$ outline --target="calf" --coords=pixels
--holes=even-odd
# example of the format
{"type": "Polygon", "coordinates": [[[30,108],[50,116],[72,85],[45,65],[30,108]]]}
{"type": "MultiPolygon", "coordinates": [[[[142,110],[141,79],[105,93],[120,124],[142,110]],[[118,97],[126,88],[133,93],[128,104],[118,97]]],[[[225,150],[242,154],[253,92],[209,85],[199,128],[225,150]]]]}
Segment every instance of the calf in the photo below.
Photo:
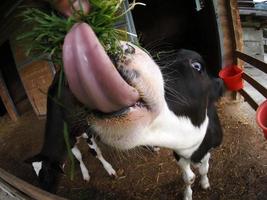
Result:
{"type": "Polygon", "coordinates": [[[165,75],[165,90],[164,85],[163,76],[158,65],[152,60],[150,56],[139,48],[129,43],[122,42],[122,46],[125,52],[124,59],[117,63],[119,73],[129,85],[133,87],[139,92],[140,98],[134,105],[112,113],[93,112],[89,114],[88,120],[93,130],[99,135],[101,140],[110,145],[122,149],[130,149],[142,145],[155,146],[168,148],[173,150],[176,159],[183,172],[183,178],[186,184],[186,188],[184,194],[184,199],[188,200],[192,199],[192,191],[191,186],[194,182],[195,176],[190,167],[191,163],[198,167],[201,178],[201,184],[202,188],[207,189],[210,185],[207,175],[209,166],[210,155],[209,151],[220,144],[222,140],[222,131],[216,109],[214,103],[222,94],[223,90],[223,84],[220,79],[210,78],[206,72],[204,62],[200,55],[195,52],[187,50],[181,50],[167,57],[168,64],[162,70],[165,75]]]}
{"type": "Polygon", "coordinates": [[[58,180],[59,173],[63,172],[67,154],[67,148],[64,136],[64,129],[68,128],[68,138],[73,156],[79,161],[82,174],[84,180],[89,181],[90,177],[87,169],[82,159],[82,155],[77,146],[80,138],[86,139],[91,153],[98,158],[109,175],[113,175],[116,176],[116,172],[108,162],[103,158],[102,154],[95,141],[94,137],[95,137],[86,120],[86,113],[82,107],[76,100],[66,85],[62,83],[60,97],[57,96],[59,91],[59,74],[56,74],[52,84],[51,85],[48,92],[47,103],[47,118],[45,127],[44,142],[40,153],[33,157],[26,160],[26,162],[31,163],[38,178],[41,188],[51,192],[55,191],[58,180]]]}
{"type": "MultiPolygon", "coordinates": [[[[98,135],[103,142],[120,149],[129,149],[139,146],[154,146],[172,149],[178,164],[181,168],[183,172],[183,177],[186,184],[186,188],[184,194],[184,199],[188,200],[192,199],[192,191],[191,186],[194,182],[195,176],[190,167],[191,163],[197,167],[201,176],[201,186],[206,190],[210,185],[207,175],[209,166],[210,150],[220,144],[222,139],[222,132],[216,109],[214,103],[222,94],[223,90],[223,84],[220,79],[210,78],[205,69],[205,65],[200,55],[195,52],[187,50],[180,50],[169,56],[164,61],[168,61],[161,72],[159,67],[146,52],[135,46],[125,42],[121,42],[124,53],[124,57],[117,62],[117,70],[126,83],[138,91],[140,98],[132,105],[111,113],[106,113],[96,110],[88,112],[86,117],[87,123],[82,120],[86,127],[88,122],[90,125],[90,131],[98,135]],[[162,71],[165,76],[165,86],[164,84],[162,71]]],[[[55,147],[51,141],[45,139],[45,143],[41,153],[45,159],[49,158],[48,166],[52,166],[53,170],[62,163],[62,155],[66,154],[66,147],[64,142],[63,133],[64,120],[71,125],[72,119],[66,118],[68,110],[75,110],[74,104],[64,104],[64,110],[54,101],[48,99],[48,119],[46,129],[46,135],[60,133],[49,137],[54,139],[55,147]],[[54,121],[59,119],[63,119],[57,126],[49,126],[49,120],[54,121]],[[57,109],[52,108],[54,105],[57,109]]],[[[69,94],[69,90],[62,90],[63,100],[75,98],[69,94]]],[[[48,93],[55,98],[57,89],[53,84],[48,93]]],[[[85,116],[81,116],[80,119],[85,119],[85,116]]],[[[48,178],[50,172],[46,172],[48,178]]],[[[81,165],[82,170],[84,165],[81,165]]]]}
{"type": "Polygon", "coordinates": [[[184,199],[192,199],[192,193],[191,186],[194,182],[195,176],[190,167],[191,162],[197,168],[201,176],[200,184],[204,190],[210,187],[209,180],[207,176],[210,156],[209,150],[216,147],[221,144],[222,138],[222,131],[218,115],[214,104],[224,92],[224,85],[222,80],[217,78],[210,79],[205,70],[205,65],[203,60],[200,55],[195,52],[187,50],[179,50],[173,59],[175,61],[166,68],[166,74],[172,73],[165,85],[166,91],[166,100],[170,109],[178,118],[185,117],[190,118],[191,124],[196,128],[191,132],[196,135],[198,131],[197,129],[202,127],[204,120],[209,119],[208,124],[206,128],[204,137],[194,142],[188,138],[186,144],[193,145],[186,149],[187,152],[184,155],[183,151],[175,150],[174,153],[175,158],[183,171],[183,178],[186,184],[186,187],[184,195],[184,199]]]}

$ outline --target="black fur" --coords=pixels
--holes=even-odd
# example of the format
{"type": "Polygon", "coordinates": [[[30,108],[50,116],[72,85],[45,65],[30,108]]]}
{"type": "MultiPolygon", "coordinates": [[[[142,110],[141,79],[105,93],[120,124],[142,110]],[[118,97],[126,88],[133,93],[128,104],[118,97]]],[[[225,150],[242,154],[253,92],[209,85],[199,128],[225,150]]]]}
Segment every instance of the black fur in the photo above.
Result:
{"type": "MultiPolygon", "coordinates": [[[[66,143],[64,137],[64,123],[66,123],[68,128],[70,146],[73,147],[76,142],[76,138],[85,132],[90,136],[90,129],[87,124],[85,117],[87,114],[74,97],[67,86],[63,84],[61,88],[61,94],[58,98],[59,73],[57,73],[48,91],[47,104],[47,118],[45,127],[44,142],[40,153],[35,156],[26,160],[27,163],[30,163],[38,161],[43,161],[42,166],[38,178],[41,188],[50,192],[54,192],[57,185],[59,174],[64,171],[60,170],[66,159],[67,155],[67,148],[66,143]]],[[[92,154],[95,155],[95,152],[92,154]]]]}
{"type": "MultiPolygon", "coordinates": [[[[210,78],[206,71],[204,62],[200,55],[192,51],[182,49],[167,58],[168,60],[163,60],[160,62],[168,65],[164,67],[163,74],[166,74],[165,80],[166,100],[170,109],[178,116],[184,116],[189,118],[194,126],[200,126],[205,119],[206,111],[209,118],[208,128],[205,136],[200,146],[191,156],[190,160],[198,164],[209,150],[221,144],[223,135],[221,126],[215,105],[214,104],[222,95],[224,91],[224,86],[222,80],[215,78],[210,78]],[[191,65],[196,62],[202,65],[201,71],[196,69],[191,65]]],[[[178,161],[180,157],[174,152],[175,157],[178,161]]]]}
{"type": "Polygon", "coordinates": [[[183,49],[168,57],[168,65],[163,70],[163,75],[168,74],[164,78],[166,81],[165,85],[166,95],[166,100],[170,109],[178,116],[185,116],[190,118],[194,126],[200,126],[205,118],[205,114],[208,101],[208,97],[210,92],[211,87],[211,83],[210,79],[207,74],[204,66],[204,62],[200,55],[195,52],[183,49]],[[203,68],[199,71],[190,66],[194,62],[199,62],[203,68]]]}

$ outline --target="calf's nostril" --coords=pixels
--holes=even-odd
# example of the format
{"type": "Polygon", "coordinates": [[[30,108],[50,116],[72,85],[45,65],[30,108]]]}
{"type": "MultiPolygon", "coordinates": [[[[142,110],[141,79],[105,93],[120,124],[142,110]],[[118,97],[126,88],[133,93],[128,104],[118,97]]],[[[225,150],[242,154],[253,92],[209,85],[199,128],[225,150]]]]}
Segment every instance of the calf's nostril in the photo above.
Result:
{"type": "Polygon", "coordinates": [[[126,54],[134,54],[135,52],[135,48],[129,44],[128,43],[123,46],[124,52],[126,54]]]}

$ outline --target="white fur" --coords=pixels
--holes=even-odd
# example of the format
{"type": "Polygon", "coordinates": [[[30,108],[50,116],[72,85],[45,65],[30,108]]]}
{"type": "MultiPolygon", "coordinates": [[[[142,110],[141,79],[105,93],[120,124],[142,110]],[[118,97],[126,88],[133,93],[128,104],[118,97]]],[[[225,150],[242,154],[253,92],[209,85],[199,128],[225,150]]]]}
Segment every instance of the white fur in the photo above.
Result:
{"type": "Polygon", "coordinates": [[[94,127],[96,131],[100,136],[103,141],[116,147],[122,149],[130,149],[142,145],[155,146],[169,148],[174,150],[180,155],[188,159],[194,151],[198,148],[202,141],[206,133],[207,128],[209,119],[207,115],[204,121],[200,127],[195,127],[191,122],[189,118],[185,117],[178,117],[171,111],[169,109],[165,103],[163,111],[159,114],[157,118],[150,124],[145,126],[142,124],[136,125],[133,129],[130,127],[124,130],[122,135],[119,137],[115,137],[119,130],[113,130],[106,127],[94,127]],[[115,136],[113,137],[108,137],[107,134],[115,136]]]}
{"type": "Polygon", "coordinates": [[[79,161],[82,174],[83,178],[85,181],[89,181],[90,179],[89,173],[82,159],[82,157],[81,153],[77,147],[76,145],[71,149],[73,154],[78,161],[79,161]]]}
{"type": "MultiPolygon", "coordinates": [[[[82,134],[82,135],[76,138],[77,140],[77,141],[76,145],[72,148],[72,152],[75,157],[79,162],[80,163],[80,167],[82,174],[83,178],[85,181],[89,181],[90,180],[90,176],[88,170],[85,165],[82,159],[82,155],[80,151],[77,146],[77,143],[79,143],[80,138],[87,139],[89,138],[87,134],[85,133],[82,134]]],[[[91,138],[92,145],[88,144],[89,148],[94,149],[97,155],[96,157],[98,158],[109,175],[117,176],[116,172],[111,165],[111,164],[106,161],[103,156],[101,151],[97,145],[94,139],[95,138],[91,138]]]]}
{"type": "Polygon", "coordinates": [[[91,138],[92,145],[88,144],[88,146],[92,149],[94,149],[97,155],[96,156],[100,161],[105,169],[108,173],[109,175],[113,175],[113,176],[117,177],[116,171],[113,168],[110,163],[107,162],[102,155],[102,153],[100,149],[98,147],[94,139],[95,138],[91,138]]]}
{"type": "Polygon", "coordinates": [[[189,160],[182,158],[181,157],[178,163],[178,164],[181,168],[183,172],[183,179],[186,184],[186,188],[184,192],[184,200],[192,200],[192,192],[191,185],[194,183],[195,179],[195,175],[191,169],[190,166],[190,160],[189,160]]]}
{"type": "Polygon", "coordinates": [[[32,165],[35,172],[38,177],[40,172],[40,171],[42,168],[42,161],[38,161],[40,162],[32,162],[32,165]]]}
{"type": "Polygon", "coordinates": [[[192,194],[193,192],[191,188],[191,185],[186,185],[186,188],[184,192],[184,198],[183,196],[184,200],[192,200],[192,194]]]}
{"type": "MultiPolygon", "coordinates": [[[[195,175],[191,169],[190,166],[191,162],[190,159],[180,158],[178,164],[182,170],[183,175],[183,179],[186,185],[186,187],[184,193],[184,200],[192,200],[192,192],[191,185],[194,183],[195,179],[195,175]]],[[[208,189],[210,186],[209,180],[207,176],[209,165],[210,153],[208,152],[201,161],[201,162],[194,166],[198,168],[199,173],[201,176],[200,183],[202,188],[204,189],[208,189]]]]}
{"type": "Polygon", "coordinates": [[[207,176],[209,168],[209,164],[210,154],[209,151],[202,160],[200,165],[198,169],[199,169],[199,173],[201,176],[201,178],[200,183],[202,188],[205,189],[211,188],[210,187],[210,185],[209,180],[207,176]]]}
{"type": "Polygon", "coordinates": [[[185,117],[178,117],[172,112],[168,108],[166,104],[164,111],[157,117],[149,128],[142,134],[138,134],[138,138],[137,140],[140,145],[147,145],[164,147],[172,149],[176,151],[180,155],[188,159],[192,154],[198,148],[202,141],[205,135],[208,124],[208,119],[207,115],[206,118],[200,127],[194,127],[189,118],[185,117]]]}
{"type": "Polygon", "coordinates": [[[88,139],[88,135],[85,133],[84,132],[81,136],[82,138],[87,139],[88,139]]]}

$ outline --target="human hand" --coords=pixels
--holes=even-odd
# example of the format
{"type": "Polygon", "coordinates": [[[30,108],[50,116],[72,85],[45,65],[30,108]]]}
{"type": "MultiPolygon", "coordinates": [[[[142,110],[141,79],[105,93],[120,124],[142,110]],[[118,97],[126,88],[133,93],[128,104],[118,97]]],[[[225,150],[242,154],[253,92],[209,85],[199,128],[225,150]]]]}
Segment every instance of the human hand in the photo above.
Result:
{"type": "Polygon", "coordinates": [[[90,6],[88,0],[50,0],[50,2],[58,11],[62,13],[66,16],[68,17],[72,15],[74,11],[74,10],[78,11],[82,9],[85,15],[86,14],[89,12],[90,8],[90,6]]]}

